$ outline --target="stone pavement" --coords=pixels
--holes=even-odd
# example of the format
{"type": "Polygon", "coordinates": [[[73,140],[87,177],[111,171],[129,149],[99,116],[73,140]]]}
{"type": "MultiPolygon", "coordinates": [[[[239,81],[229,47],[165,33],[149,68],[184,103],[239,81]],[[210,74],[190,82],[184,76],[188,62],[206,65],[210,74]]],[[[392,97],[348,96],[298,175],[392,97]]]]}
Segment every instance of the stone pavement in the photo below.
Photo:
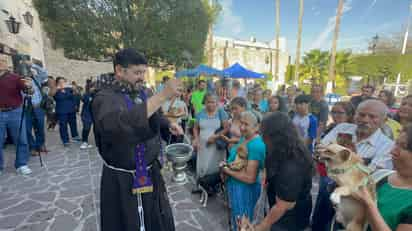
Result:
{"type": "MultiPolygon", "coordinates": [[[[38,157],[31,157],[29,165],[33,172],[30,176],[16,175],[14,168],[15,149],[11,145],[4,150],[5,166],[5,171],[0,177],[0,231],[9,231],[13,230],[22,231],[90,231],[99,230],[99,196],[100,176],[102,164],[95,148],[90,150],[80,150],[79,144],[73,143],[66,149],[60,143],[57,130],[53,132],[48,132],[47,141],[47,146],[50,151],[48,155],[43,155],[44,167],[40,167],[38,157]]],[[[200,207],[199,196],[190,194],[191,184],[187,184],[183,186],[177,185],[171,182],[171,172],[165,172],[165,178],[175,218],[176,231],[194,230],[212,230],[216,231],[227,230],[227,218],[222,201],[218,198],[210,198],[207,208],[200,207]]]]}
{"type": "MultiPolygon", "coordinates": [[[[79,149],[79,144],[75,143],[66,148],[61,145],[57,131],[47,133],[47,146],[50,151],[48,155],[43,155],[44,167],[40,167],[38,157],[32,157],[29,164],[33,172],[30,176],[16,175],[14,168],[15,149],[11,145],[4,150],[5,171],[0,177],[0,231],[99,231],[99,189],[102,164],[95,148],[85,151],[79,149]]],[[[165,171],[164,176],[167,186],[171,205],[173,209],[177,231],[219,231],[228,230],[228,213],[220,197],[210,197],[207,208],[200,207],[199,196],[190,194],[192,183],[181,186],[171,182],[171,172],[165,171]]]]}

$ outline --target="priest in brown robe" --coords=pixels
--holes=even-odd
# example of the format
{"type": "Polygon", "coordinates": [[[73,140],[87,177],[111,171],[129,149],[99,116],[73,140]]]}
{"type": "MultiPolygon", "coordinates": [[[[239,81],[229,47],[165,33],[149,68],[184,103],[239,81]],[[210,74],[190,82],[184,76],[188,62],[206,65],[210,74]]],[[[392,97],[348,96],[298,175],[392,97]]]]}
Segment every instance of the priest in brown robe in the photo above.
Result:
{"type": "Polygon", "coordinates": [[[169,98],[179,93],[182,83],[178,80],[169,80],[162,91],[155,95],[149,97],[143,86],[147,65],[147,61],[145,57],[133,49],[122,49],[114,56],[114,74],[101,75],[97,78],[96,85],[97,90],[92,103],[92,112],[94,123],[94,132],[97,146],[104,163],[101,181],[101,231],[175,231],[172,211],[167,196],[165,185],[160,172],[161,167],[158,159],[161,152],[160,130],[168,127],[173,134],[182,134],[182,130],[178,125],[171,123],[161,115],[159,108],[169,98]]]}

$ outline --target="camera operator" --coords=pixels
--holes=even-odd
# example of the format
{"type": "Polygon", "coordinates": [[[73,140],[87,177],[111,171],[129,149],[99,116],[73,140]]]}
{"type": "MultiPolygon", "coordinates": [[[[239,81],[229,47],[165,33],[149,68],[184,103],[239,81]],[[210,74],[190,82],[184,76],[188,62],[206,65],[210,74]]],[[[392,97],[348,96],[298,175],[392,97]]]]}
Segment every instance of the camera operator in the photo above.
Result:
{"type": "Polygon", "coordinates": [[[5,55],[0,55],[0,176],[3,169],[3,146],[6,130],[8,129],[15,145],[16,145],[16,151],[15,168],[17,169],[17,173],[24,175],[30,174],[32,171],[27,165],[29,157],[29,152],[25,123],[22,123],[22,127],[20,131],[20,122],[23,111],[22,106],[23,102],[22,91],[29,91],[32,87],[31,79],[23,79],[19,76],[8,71],[7,58],[5,55]]]}
{"type": "Polygon", "coordinates": [[[33,156],[39,155],[40,152],[44,153],[48,152],[45,146],[45,111],[42,107],[43,100],[48,100],[43,97],[48,97],[42,94],[42,90],[41,88],[42,84],[48,80],[48,74],[47,70],[36,64],[34,64],[30,61],[30,57],[24,55],[23,60],[23,65],[26,65],[25,69],[26,68],[31,76],[32,87],[33,89],[33,93],[31,96],[31,108],[28,108],[25,115],[26,121],[27,135],[29,146],[30,151],[33,156]],[[34,130],[34,136],[32,135],[34,130]]]}
{"type": "Polygon", "coordinates": [[[63,77],[56,77],[56,86],[52,87],[49,95],[53,96],[56,102],[56,115],[59,125],[59,131],[62,142],[66,148],[69,144],[69,137],[67,127],[69,123],[71,134],[72,140],[76,142],[80,142],[80,138],[78,134],[76,116],[76,93],[72,85],[68,85],[66,79],[63,77]]]}

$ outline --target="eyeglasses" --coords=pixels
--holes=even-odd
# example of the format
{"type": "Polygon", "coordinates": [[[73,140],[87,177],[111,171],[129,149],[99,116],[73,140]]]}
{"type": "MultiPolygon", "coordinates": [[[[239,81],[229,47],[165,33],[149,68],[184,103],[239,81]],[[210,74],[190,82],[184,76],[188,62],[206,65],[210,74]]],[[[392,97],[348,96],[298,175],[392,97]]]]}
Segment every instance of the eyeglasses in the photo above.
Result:
{"type": "Polygon", "coordinates": [[[347,112],[337,111],[331,111],[331,114],[336,115],[345,115],[346,113],[347,112]]]}

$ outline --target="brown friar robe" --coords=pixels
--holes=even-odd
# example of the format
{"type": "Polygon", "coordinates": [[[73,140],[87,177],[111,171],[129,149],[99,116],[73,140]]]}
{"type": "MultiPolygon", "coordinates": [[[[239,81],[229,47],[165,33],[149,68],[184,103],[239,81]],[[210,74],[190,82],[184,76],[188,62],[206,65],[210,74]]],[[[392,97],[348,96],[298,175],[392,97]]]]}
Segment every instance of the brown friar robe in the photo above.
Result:
{"type": "MultiPolygon", "coordinates": [[[[94,132],[97,146],[101,156],[110,165],[120,169],[135,170],[135,154],[134,150],[137,144],[144,143],[146,147],[145,158],[147,164],[151,166],[149,173],[152,179],[154,189],[152,193],[146,193],[142,194],[144,213],[144,220],[146,231],[174,231],[175,229],[172,212],[167,196],[164,182],[160,173],[160,167],[158,156],[161,150],[159,134],[160,127],[168,125],[165,118],[157,112],[147,120],[147,106],[144,102],[134,105],[129,110],[123,92],[114,86],[97,92],[92,103],[92,112],[94,123],[94,132]]],[[[136,195],[132,195],[133,176],[128,173],[120,172],[104,166],[101,181],[101,231],[139,231],[138,201],[136,195]]]]}

